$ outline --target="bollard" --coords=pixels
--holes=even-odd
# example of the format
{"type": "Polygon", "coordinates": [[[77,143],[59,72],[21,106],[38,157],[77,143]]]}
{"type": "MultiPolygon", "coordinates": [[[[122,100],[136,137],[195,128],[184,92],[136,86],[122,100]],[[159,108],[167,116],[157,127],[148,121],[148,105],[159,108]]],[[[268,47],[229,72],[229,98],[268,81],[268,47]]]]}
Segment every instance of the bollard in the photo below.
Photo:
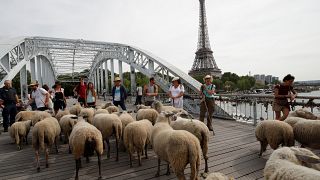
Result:
{"type": "Polygon", "coordinates": [[[257,122],[257,103],[255,98],[253,101],[253,125],[256,126],[257,122]]]}

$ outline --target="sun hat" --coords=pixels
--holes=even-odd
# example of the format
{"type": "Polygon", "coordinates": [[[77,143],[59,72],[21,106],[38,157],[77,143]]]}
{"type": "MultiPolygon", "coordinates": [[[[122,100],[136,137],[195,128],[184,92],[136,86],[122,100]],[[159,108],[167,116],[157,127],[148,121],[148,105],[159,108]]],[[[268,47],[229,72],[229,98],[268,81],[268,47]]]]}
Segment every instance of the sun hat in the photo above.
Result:
{"type": "Polygon", "coordinates": [[[114,82],[119,81],[121,81],[120,77],[115,77],[114,82]]]}
{"type": "Polygon", "coordinates": [[[36,81],[32,81],[29,85],[30,86],[35,86],[40,84],[36,81]]]}
{"type": "Polygon", "coordinates": [[[177,81],[181,78],[177,77],[175,77],[172,79],[172,83],[173,81],[177,81]]]}

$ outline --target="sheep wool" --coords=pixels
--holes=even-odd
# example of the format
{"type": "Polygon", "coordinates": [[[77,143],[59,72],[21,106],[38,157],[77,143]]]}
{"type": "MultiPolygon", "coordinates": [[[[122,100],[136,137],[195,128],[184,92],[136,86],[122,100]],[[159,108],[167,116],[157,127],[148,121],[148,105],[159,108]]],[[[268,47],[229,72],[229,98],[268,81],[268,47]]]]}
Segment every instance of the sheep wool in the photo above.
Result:
{"type": "Polygon", "coordinates": [[[138,110],[136,117],[137,122],[138,120],[147,119],[154,125],[156,121],[159,114],[155,109],[142,109],[138,110]]]}
{"type": "Polygon", "coordinates": [[[96,109],[95,115],[104,113],[105,114],[110,114],[108,110],[104,109],[98,109],[97,111],[96,109]]]}
{"type": "Polygon", "coordinates": [[[207,176],[205,180],[234,180],[234,178],[230,177],[227,176],[222,173],[218,172],[214,173],[212,173],[207,176]]]}
{"type": "MultiPolygon", "coordinates": [[[[187,131],[183,130],[173,130],[170,124],[169,114],[159,114],[157,121],[153,129],[151,138],[153,149],[156,154],[158,158],[158,170],[156,176],[159,176],[160,172],[160,167],[161,159],[169,163],[176,175],[178,179],[185,179],[184,172],[185,167],[190,163],[191,173],[190,180],[194,180],[197,179],[200,165],[201,157],[201,150],[199,140],[192,134],[187,131]]],[[[167,173],[169,173],[169,166],[167,166],[167,173]]]]}
{"type": "Polygon", "coordinates": [[[110,113],[119,112],[119,108],[116,106],[113,105],[106,108],[106,110],[110,113]]]}
{"type": "Polygon", "coordinates": [[[87,122],[91,124],[93,123],[93,119],[95,112],[96,111],[92,108],[83,108],[80,112],[79,116],[83,117],[87,122]]]}
{"type": "Polygon", "coordinates": [[[48,167],[49,166],[48,161],[49,148],[54,144],[56,149],[57,154],[58,152],[57,141],[60,133],[61,131],[59,124],[56,118],[52,117],[48,117],[50,118],[46,118],[39,122],[35,124],[35,125],[32,132],[32,141],[33,147],[36,153],[37,168],[38,172],[40,171],[39,152],[40,149],[45,150],[46,156],[46,167],[48,167]]]}
{"type": "Polygon", "coordinates": [[[65,143],[67,143],[69,139],[70,134],[72,130],[72,128],[76,122],[78,117],[76,115],[70,114],[68,115],[63,116],[59,122],[61,129],[61,130],[64,135],[65,143]]]}
{"type": "Polygon", "coordinates": [[[73,114],[78,116],[80,113],[82,109],[82,108],[80,104],[76,104],[71,107],[69,109],[70,114],[73,114]]]}
{"type": "Polygon", "coordinates": [[[107,151],[107,157],[110,158],[110,146],[109,139],[113,134],[115,135],[116,143],[116,159],[118,162],[119,156],[118,152],[119,148],[119,140],[121,139],[122,133],[122,125],[121,121],[118,116],[119,115],[113,114],[99,114],[95,116],[94,115],[93,125],[98,129],[99,129],[102,134],[103,140],[106,140],[108,150],[107,151]]]}
{"type": "Polygon", "coordinates": [[[301,109],[299,109],[295,111],[298,117],[301,117],[307,119],[316,120],[319,118],[311,112],[304,108],[301,109]]]}
{"type": "Polygon", "coordinates": [[[274,150],[278,148],[281,143],[283,147],[284,146],[292,146],[294,145],[294,141],[293,128],[287,123],[282,121],[274,120],[266,120],[261,122],[256,126],[255,133],[257,139],[260,143],[261,147],[259,155],[260,157],[264,151],[265,151],[268,144],[270,145],[273,150],[274,148],[274,150]]]}
{"type": "Polygon", "coordinates": [[[130,167],[132,167],[132,156],[134,152],[137,152],[139,162],[139,166],[141,166],[141,156],[140,156],[143,151],[144,148],[145,152],[146,159],[148,159],[147,150],[147,145],[150,144],[151,139],[152,127],[153,127],[150,121],[148,120],[142,120],[140,121],[136,121],[129,124],[128,124],[124,130],[123,137],[124,143],[128,151],[130,160],[130,167]]]}
{"type": "Polygon", "coordinates": [[[97,128],[90,124],[86,122],[82,119],[77,122],[74,126],[72,131],[70,135],[69,142],[72,148],[72,152],[74,156],[74,158],[76,162],[76,174],[75,179],[78,179],[78,174],[81,164],[81,157],[82,155],[86,157],[88,163],[89,159],[89,156],[91,156],[96,152],[98,157],[99,175],[99,179],[101,179],[101,156],[103,152],[103,145],[102,134],[97,128]]]}
{"type": "Polygon", "coordinates": [[[31,127],[31,120],[26,120],[28,121],[21,121],[13,123],[9,129],[9,133],[12,139],[14,139],[18,149],[19,150],[23,149],[22,148],[22,139],[25,139],[27,145],[28,143],[27,137],[31,127]]]}
{"type": "Polygon", "coordinates": [[[293,130],[295,139],[300,143],[301,143],[302,147],[308,147],[316,149],[320,149],[320,132],[319,134],[320,128],[320,120],[310,120],[306,121],[303,121],[297,122],[294,126],[293,130]]]}
{"type": "Polygon", "coordinates": [[[209,139],[210,133],[208,127],[202,122],[198,120],[194,119],[187,119],[179,117],[177,117],[176,121],[172,121],[170,125],[175,130],[185,130],[193,134],[193,135],[197,137],[200,143],[203,154],[203,155],[205,162],[205,171],[207,174],[208,170],[208,165],[207,160],[208,162],[208,155],[207,157],[209,139]]]}
{"type": "Polygon", "coordinates": [[[172,106],[164,106],[160,101],[156,101],[150,106],[153,108],[159,113],[161,113],[163,111],[167,112],[171,112],[175,113],[182,112],[186,113],[188,112],[181,108],[176,108],[172,106]]]}
{"type": "Polygon", "coordinates": [[[15,122],[21,121],[32,120],[32,117],[38,112],[36,111],[20,111],[20,112],[16,114],[15,118],[15,122]]]}
{"type": "Polygon", "coordinates": [[[38,122],[46,118],[52,117],[50,113],[43,111],[36,111],[36,112],[31,118],[32,124],[33,126],[38,122]]]}
{"type": "Polygon", "coordinates": [[[65,115],[66,115],[70,114],[69,110],[65,109],[66,110],[59,110],[57,114],[56,113],[55,117],[59,122],[61,118],[65,115]]]}
{"type": "Polygon", "coordinates": [[[303,121],[308,120],[304,118],[291,116],[292,117],[288,117],[283,121],[289,124],[290,126],[294,127],[294,125],[298,122],[299,122],[303,121]]]}

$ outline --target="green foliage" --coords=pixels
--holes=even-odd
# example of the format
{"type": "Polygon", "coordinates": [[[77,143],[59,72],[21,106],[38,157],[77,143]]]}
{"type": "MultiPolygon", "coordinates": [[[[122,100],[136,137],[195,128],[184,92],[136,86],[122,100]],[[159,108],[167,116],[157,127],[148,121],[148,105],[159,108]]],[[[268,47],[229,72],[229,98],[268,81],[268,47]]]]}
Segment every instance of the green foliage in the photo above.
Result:
{"type": "Polygon", "coordinates": [[[223,83],[227,82],[228,81],[232,82],[236,84],[237,82],[240,78],[237,74],[229,72],[225,72],[222,76],[221,79],[223,83]]]}
{"type": "Polygon", "coordinates": [[[231,81],[226,81],[224,84],[224,90],[227,91],[231,91],[236,90],[234,89],[238,86],[235,85],[237,84],[231,81]]]}
{"type": "MultiPolygon", "coordinates": [[[[20,84],[20,73],[18,73],[12,80],[12,87],[16,89],[17,94],[19,97],[20,98],[21,87],[20,84]]],[[[27,71],[27,85],[31,83],[31,75],[30,71],[27,71]]]]}
{"type": "Polygon", "coordinates": [[[213,79],[212,83],[216,86],[216,90],[221,90],[223,87],[223,82],[219,79],[213,79]]]}

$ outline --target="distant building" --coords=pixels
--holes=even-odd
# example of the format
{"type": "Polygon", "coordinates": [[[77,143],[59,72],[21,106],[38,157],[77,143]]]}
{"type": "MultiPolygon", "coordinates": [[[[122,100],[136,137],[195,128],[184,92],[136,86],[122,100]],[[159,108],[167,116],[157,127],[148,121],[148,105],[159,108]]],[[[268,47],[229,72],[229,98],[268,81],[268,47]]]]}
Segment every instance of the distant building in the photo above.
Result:
{"type": "Polygon", "coordinates": [[[279,77],[272,77],[272,83],[277,82],[275,81],[279,81],[279,77]]]}
{"type": "Polygon", "coordinates": [[[253,77],[255,78],[256,82],[257,83],[265,85],[265,84],[269,84],[274,83],[274,82],[279,80],[279,78],[277,77],[275,77],[271,75],[267,75],[267,76],[264,74],[255,74],[253,77]]]}
{"type": "Polygon", "coordinates": [[[267,84],[271,84],[272,82],[272,75],[267,75],[265,78],[265,80],[267,84]]]}

